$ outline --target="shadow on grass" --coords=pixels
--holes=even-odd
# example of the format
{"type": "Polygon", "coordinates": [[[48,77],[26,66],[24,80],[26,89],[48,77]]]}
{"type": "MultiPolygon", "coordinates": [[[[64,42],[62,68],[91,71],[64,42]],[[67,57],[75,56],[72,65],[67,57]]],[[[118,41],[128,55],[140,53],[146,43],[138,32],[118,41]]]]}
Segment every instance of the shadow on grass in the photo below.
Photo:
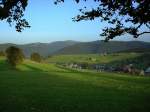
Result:
{"type": "MultiPolygon", "coordinates": [[[[90,82],[95,80],[89,79],[91,81],[88,81],[84,82],[83,80],[69,79],[63,76],[52,74],[54,75],[50,75],[47,73],[39,73],[39,71],[43,71],[31,66],[31,69],[35,71],[33,72],[28,71],[22,72],[15,73],[17,72],[15,72],[10,75],[11,74],[4,74],[9,76],[9,78],[7,77],[1,77],[0,80],[5,80],[4,82],[0,81],[1,85],[6,85],[4,89],[3,86],[0,86],[3,91],[5,90],[5,94],[0,93],[2,98],[3,97],[5,98],[5,100],[0,100],[1,108],[0,107],[1,112],[4,111],[8,112],[12,111],[17,112],[18,111],[30,112],[31,106],[37,109],[47,112],[53,111],[54,112],[85,112],[83,111],[89,112],[93,111],[94,112],[116,112],[119,110],[122,112],[147,112],[150,108],[148,103],[150,98],[149,93],[145,93],[139,90],[141,92],[134,92],[134,90],[119,90],[119,89],[106,86],[102,85],[100,87],[90,83],[90,82]],[[7,95],[11,94],[16,97],[9,98],[7,95]],[[24,108],[26,108],[26,111],[24,111],[24,108]],[[17,107],[19,104],[20,108],[17,107]],[[20,95],[22,96],[24,97],[20,97],[20,95]]],[[[30,67],[30,64],[29,66],[26,67],[30,67]]]]}
{"type": "Polygon", "coordinates": [[[34,67],[30,65],[24,64],[25,67],[29,68],[29,70],[39,72],[43,72],[43,70],[36,67],[34,67]]]}
{"type": "Polygon", "coordinates": [[[14,68],[8,63],[6,59],[2,60],[0,60],[0,71],[4,71],[12,69],[13,71],[14,68]]]}
{"type": "MultiPolygon", "coordinates": [[[[95,81],[95,79],[91,77],[101,77],[98,74],[81,71],[73,70],[64,68],[60,68],[63,70],[50,70],[47,72],[39,68],[29,65],[22,65],[30,69],[27,71],[8,71],[11,67],[5,60],[1,60],[0,63],[0,72],[2,73],[1,77],[0,75],[1,98],[5,97],[5,100],[0,100],[1,108],[0,107],[1,112],[4,111],[8,112],[13,111],[19,111],[17,105],[22,105],[20,111],[24,111],[24,105],[27,107],[27,112],[31,111],[30,109],[31,99],[35,101],[33,103],[35,107],[41,110],[48,109],[44,111],[49,111],[62,112],[62,108],[64,109],[63,111],[81,112],[81,111],[92,112],[90,111],[97,112],[100,110],[104,112],[106,108],[111,109],[106,111],[115,112],[119,110],[126,112],[147,112],[150,110],[149,103],[150,98],[149,95],[149,91],[145,92],[141,89],[134,90],[134,88],[128,90],[123,88],[119,89],[117,88],[125,85],[118,81],[122,78],[116,77],[109,75],[107,78],[113,78],[119,80],[113,84],[118,84],[115,86],[111,86],[111,81],[108,87],[102,84],[99,84],[101,80],[107,81],[107,80],[106,77],[97,79],[99,83],[91,83],[95,81]],[[67,74],[69,75],[73,74],[78,76],[74,78],[68,78],[67,74]],[[15,96],[13,100],[8,97],[11,92],[15,96]],[[7,106],[6,110],[3,110],[4,107],[7,106]],[[88,79],[83,81],[82,78],[83,78],[88,79]],[[81,75],[85,75],[85,77],[81,77],[81,75]],[[15,103],[9,103],[14,101],[15,99],[15,103]],[[23,99],[20,95],[24,96],[23,99]],[[3,70],[7,72],[1,72],[3,70]],[[46,107],[41,106],[42,104],[46,107]],[[58,110],[55,109],[58,108],[58,110]],[[86,76],[91,76],[87,77],[86,76]]],[[[131,83],[127,82],[125,83],[133,85],[136,81],[130,80],[126,77],[126,81],[130,81],[131,83]]]]}

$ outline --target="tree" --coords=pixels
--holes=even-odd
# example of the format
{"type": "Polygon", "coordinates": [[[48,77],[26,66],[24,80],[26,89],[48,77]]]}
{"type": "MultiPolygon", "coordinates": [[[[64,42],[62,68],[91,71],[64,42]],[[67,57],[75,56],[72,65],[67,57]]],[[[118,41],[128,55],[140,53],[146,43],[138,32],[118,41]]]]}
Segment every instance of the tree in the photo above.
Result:
{"type": "MultiPolygon", "coordinates": [[[[143,34],[148,33],[150,33],[150,1],[148,0],[93,0],[99,4],[99,6],[97,7],[92,9],[89,12],[85,6],[84,8],[79,10],[81,14],[73,18],[74,21],[89,20],[93,20],[96,18],[101,18],[99,19],[103,22],[104,21],[109,23],[111,27],[107,27],[103,29],[103,31],[100,35],[106,38],[105,39],[107,42],[109,39],[113,39],[114,37],[122,35],[126,33],[130,34],[135,38],[137,38],[143,34]],[[140,28],[144,25],[148,28],[148,31],[146,31],[140,32],[140,28]]],[[[64,0],[56,0],[56,4],[60,2],[64,2],[64,0]]],[[[78,3],[81,1],[88,1],[86,0],[74,0],[78,3]]]]}
{"type": "Polygon", "coordinates": [[[22,50],[14,46],[12,46],[6,49],[6,55],[8,63],[9,63],[14,67],[16,67],[16,65],[21,64],[23,62],[24,56],[22,50]]]}
{"type": "MultiPolygon", "coordinates": [[[[84,8],[79,10],[80,12],[80,14],[73,18],[73,21],[77,21],[76,22],[84,20],[93,20],[96,18],[100,18],[100,19],[103,23],[104,21],[109,23],[111,27],[107,27],[102,30],[103,31],[100,35],[106,38],[105,39],[107,42],[109,39],[113,39],[114,37],[122,35],[126,33],[130,34],[135,38],[137,38],[142,35],[146,33],[150,33],[150,0],[93,0],[94,3],[95,1],[98,5],[98,7],[96,7],[91,10],[88,10],[85,6],[84,8]],[[140,29],[142,26],[146,26],[148,29],[148,31],[140,31],[140,29]]],[[[23,12],[25,9],[28,0],[18,0],[6,0],[0,0],[3,1],[2,3],[3,7],[1,7],[0,12],[1,13],[3,8],[4,9],[5,9],[5,5],[3,5],[5,3],[9,4],[13,4],[9,1],[16,1],[13,5],[13,6],[17,7],[14,9],[24,9],[24,10],[21,10],[20,13],[15,13],[17,12],[11,9],[13,9],[12,5],[8,9],[3,12],[9,12],[7,11],[11,10],[12,14],[9,13],[5,15],[8,15],[3,17],[8,18],[12,17],[14,15],[17,15],[17,17],[23,16],[23,12]],[[18,3],[20,4],[21,2],[21,5],[17,5],[18,3]],[[22,8],[17,8],[20,7],[22,8]]],[[[30,25],[26,24],[28,25],[23,25],[19,24],[17,28],[18,31],[20,31],[25,27],[30,25]],[[21,25],[21,29],[20,27],[21,25]]],[[[55,0],[55,2],[53,3],[57,4],[61,2],[63,2],[66,0],[55,0]]],[[[86,2],[88,0],[75,0],[77,4],[78,3],[81,1],[85,1],[86,2]]],[[[5,14],[1,14],[0,17],[4,15],[5,14]]],[[[11,18],[11,19],[12,20],[14,18],[11,18]]],[[[10,24],[9,20],[8,21],[10,24]]]]}
{"type": "Polygon", "coordinates": [[[31,57],[31,60],[35,61],[40,63],[42,59],[40,55],[41,54],[36,53],[32,53],[30,59],[31,57]]]}

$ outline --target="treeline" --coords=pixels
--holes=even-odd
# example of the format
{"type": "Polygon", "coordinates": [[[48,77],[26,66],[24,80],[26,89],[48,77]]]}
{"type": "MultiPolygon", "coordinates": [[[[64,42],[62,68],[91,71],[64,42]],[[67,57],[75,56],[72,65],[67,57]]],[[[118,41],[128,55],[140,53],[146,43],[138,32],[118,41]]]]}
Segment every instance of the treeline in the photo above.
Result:
{"type": "Polygon", "coordinates": [[[137,56],[138,57],[125,59],[123,60],[113,61],[109,63],[108,62],[108,66],[122,66],[132,64],[135,68],[140,69],[145,69],[149,67],[150,65],[150,53],[149,52],[147,53],[141,53],[141,55],[137,56]]]}
{"type": "MultiPolygon", "coordinates": [[[[20,64],[23,63],[23,62],[25,58],[25,56],[22,50],[22,49],[19,48],[15,46],[11,46],[7,48],[6,51],[0,51],[0,56],[4,56],[3,57],[5,56],[7,60],[6,61],[13,67],[15,67],[20,64]]],[[[40,54],[36,53],[32,53],[30,57],[31,60],[39,63],[42,61],[42,56],[41,58],[40,54]]]]}

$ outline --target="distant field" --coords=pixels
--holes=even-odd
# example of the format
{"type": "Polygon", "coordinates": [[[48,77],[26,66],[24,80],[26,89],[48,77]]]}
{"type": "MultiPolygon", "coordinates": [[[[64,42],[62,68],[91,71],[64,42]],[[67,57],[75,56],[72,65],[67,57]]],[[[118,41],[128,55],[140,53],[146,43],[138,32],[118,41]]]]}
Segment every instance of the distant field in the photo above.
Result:
{"type": "MultiPolygon", "coordinates": [[[[17,67],[17,70],[13,70],[5,61],[5,58],[0,58],[0,112],[150,112],[150,103],[149,105],[150,98],[150,78],[148,77],[129,76],[111,73],[103,73],[81,72],[72,70],[62,69],[57,67],[53,64],[40,64],[27,60],[21,65],[17,67]]],[[[134,53],[131,57],[135,57],[134,53]]],[[[90,54],[86,57],[91,56],[90,54]]]]}
{"type": "Polygon", "coordinates": [[[72,55],[56,55],[49,57],[46,61],[46,62],[51,63],[79,63],[96,64],[107,64],[109,66],[119,66],[117,67],[121,66],[131,64],[138,69],[143,69],[145,70],[148,66],[149,68],[150,62],[150,54],[149,52],[145,53],[136,53],[130,52],[132,53],[118,53],[102,55],[98,54],[88,54],[72,55]]]}
{"type": "Polygon", "coordinates": [[[56,55],[52,56],[47,60],[48,62],[57,63],[62,63],[60,62],[64,63],[62,62],[66,63],[69,62],[67,63],[72,62],[80,62],[95,63],[109,63],[115,61],[119,61],[127,59],[129,59],[137,57],[141,55],[140,53],[117,53],[113,54],[104,55],[96,54],[89,54],[73,55],[56,55]]]}

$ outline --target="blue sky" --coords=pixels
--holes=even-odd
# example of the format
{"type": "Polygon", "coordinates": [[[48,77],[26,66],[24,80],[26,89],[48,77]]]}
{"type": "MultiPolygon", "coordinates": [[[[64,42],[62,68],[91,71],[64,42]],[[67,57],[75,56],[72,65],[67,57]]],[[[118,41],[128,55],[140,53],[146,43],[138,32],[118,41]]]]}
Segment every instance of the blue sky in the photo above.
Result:
{"type": "MultiPolygon", "coordinates": [[[[37,42],[48,43],[54,41],[72,40],[81,41],[92,41],[101,39],[103,39],[99,37],[100,32],[103,27],[109,25],[106,23],[102,23],[97,19],[93,21],[88,21],[74,22],[72,21],[72,17],[73,17],[79,13],[78,9],[82,8],[85,4],[83,1],[79,4],[75,4],[73,0],[66,0],[64,4],[55,5],[53,4],[53,0],[29,0],[29,4],[25,12],[25,17],[29,22],[32,28],[26,29],[21,33],[16,32],[14,28],[15,27],[10,27],[7,22],[1,21],[0,24],[0,43],[14,43],[21,44],[37,42]]],[[[148,34],[138,39],[134,39],[129,36],[130,35],[125,35],[115,39],[116,40],[127,40],[125,41],[131,40],[135,40],[150,41],[149,36],[150,38],[150,35],[148,34]]],[[[87,7],[91,8],[97,4],[94,3],[89,0],[90,1],[85,3],[87,7]]]]}

